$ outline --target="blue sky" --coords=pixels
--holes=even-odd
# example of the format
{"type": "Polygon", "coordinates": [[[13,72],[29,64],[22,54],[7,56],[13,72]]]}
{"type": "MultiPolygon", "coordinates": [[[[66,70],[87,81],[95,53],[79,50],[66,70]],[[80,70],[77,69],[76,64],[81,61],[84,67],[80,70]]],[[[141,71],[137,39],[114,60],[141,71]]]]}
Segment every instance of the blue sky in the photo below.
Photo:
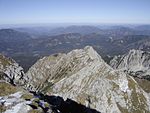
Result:
{"type": "Polygon", "coordinates": [[[0,0],[0,24],[23,24],[30,23],[28,24],[41,23],[134,23],[132,24],[137,23],[141,24],[142,23],[146,23],[150,24],[150,0],[0,0]]]}

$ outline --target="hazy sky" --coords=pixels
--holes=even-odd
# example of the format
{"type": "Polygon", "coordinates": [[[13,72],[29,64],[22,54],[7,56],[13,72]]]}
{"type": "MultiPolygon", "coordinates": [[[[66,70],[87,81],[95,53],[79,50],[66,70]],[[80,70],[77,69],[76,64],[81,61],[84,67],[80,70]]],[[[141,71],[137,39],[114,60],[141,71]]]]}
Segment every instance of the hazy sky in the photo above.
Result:
{"type": "Polygon", "coordinates": [[[39,23],[150,23],[150,0],[0,0],[0,24],[14,24],[39,23]]]}

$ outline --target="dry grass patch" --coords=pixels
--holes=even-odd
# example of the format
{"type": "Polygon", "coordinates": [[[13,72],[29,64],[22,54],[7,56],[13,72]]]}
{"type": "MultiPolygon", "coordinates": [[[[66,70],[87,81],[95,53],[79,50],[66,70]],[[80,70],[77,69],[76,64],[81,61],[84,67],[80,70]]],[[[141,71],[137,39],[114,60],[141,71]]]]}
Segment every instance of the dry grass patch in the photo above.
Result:
{"type": "Polygon", "coordinates": [[[0,96],[6,96],[14,93],[17,92],[17,88],[16,87],[11,85],[11,84],[3,82],[0,82],[0,96]]]}

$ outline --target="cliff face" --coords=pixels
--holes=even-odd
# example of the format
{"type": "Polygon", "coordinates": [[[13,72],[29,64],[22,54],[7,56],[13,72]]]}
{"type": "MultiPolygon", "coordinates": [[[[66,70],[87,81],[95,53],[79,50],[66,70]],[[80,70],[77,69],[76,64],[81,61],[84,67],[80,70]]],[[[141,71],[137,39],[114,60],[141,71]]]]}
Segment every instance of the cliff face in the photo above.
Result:
{"type": "Polygon", "coordinates": [[[69,98],[74,100],[86,106],[97,110],[103,113],[121,113],[119,112],[126,113],[135,113],[140,112],[138,113],[150,112],[149,98],[147,92],[146,94],[143,90],[132,77],[128,75],[121,71],[116,71],[106,64],[103,60],[92,47],[87,46],[83,49],[74,50],[66,54],[61,54],[45,57],[37,62],[36,64],[31,67],[27,73],[29,80],[29,84],[34,85],[34,90],[38,90],[49,94],[53,94],[61,96],[65,99],[69,98]]]}
{"type": "Polygon", "coordinates": [[[115,69],[117,69],[122,70],[131,75],[139,78],[144,78],[150,80],[150,53],[148,52],[143,51],[139,50],[130,50],[128,53],[122,56],[117,56],[112,59],[110,63],[111,66],[115,69]]]}
{"type": "Polygon", "coordinates": [[[25,83],[25,78],[24,80],[25,75],[23,71],[23,68],[17,63],[12,59],[10,58],[8,58],[0,54],[0,79],[3,80],[4,80],[14,85],[24,85],[25,83]]]}

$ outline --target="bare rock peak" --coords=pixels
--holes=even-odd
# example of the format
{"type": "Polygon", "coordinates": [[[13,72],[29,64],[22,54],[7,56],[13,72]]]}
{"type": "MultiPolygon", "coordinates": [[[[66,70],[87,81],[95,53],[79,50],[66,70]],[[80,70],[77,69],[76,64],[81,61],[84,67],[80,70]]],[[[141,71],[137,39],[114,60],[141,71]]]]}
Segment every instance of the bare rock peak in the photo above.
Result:
{"type": "Polygon", "coordinates": [[[32,78],[30,83],[38,90],[48,93],[61,96],[65,99],[69,98],[74,100],[81,104],[86,106],[97,110],[103,113],[121,113],[122,111],[126,111],[126,113],[133,113],[140,112],[142,113],[150,111],[149,97],[147,93],[143,91],[143,90],[132,77],[129,76],[125,73],[121,71],[112,69],[110,66],[105,63],[101,57],[91,46],[88,46],[83,49],[77,49],[69,52],[69,53],[61,55],[58,57],[53,58],[52,56],[46,57],[40,60],[34,65],[31,67],[27,73],[28,76],[32,78]],[[135,97],[137,101],[135,104],[135,97]],[[143,105],[144,102],[144,107],[143,105]]]}

